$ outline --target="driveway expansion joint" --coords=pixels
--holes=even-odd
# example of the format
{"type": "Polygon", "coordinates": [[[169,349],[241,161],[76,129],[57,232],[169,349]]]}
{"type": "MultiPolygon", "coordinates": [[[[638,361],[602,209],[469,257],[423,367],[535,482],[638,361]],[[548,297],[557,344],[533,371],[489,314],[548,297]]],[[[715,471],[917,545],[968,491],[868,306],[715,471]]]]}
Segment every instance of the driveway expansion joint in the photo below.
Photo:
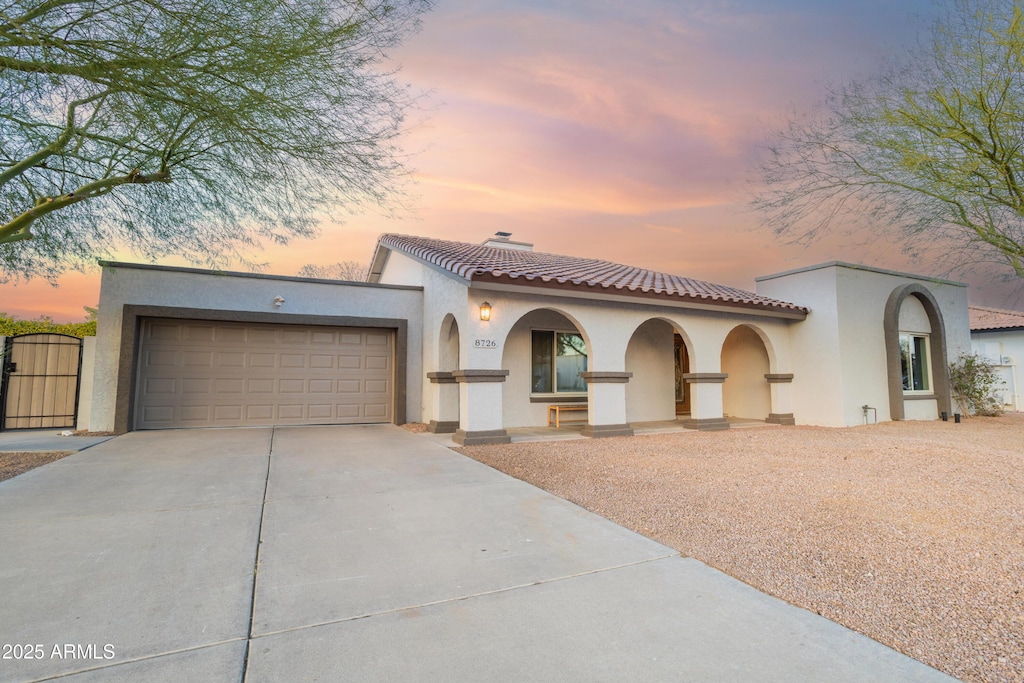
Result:
{"type": "Polygon", "coordinates": [[[435,606],[460,602],[514,591],[618,570],[675,558],[682,557],[679,552],[673,552],[668,554],[627,563],[620,564],[532,582],[427,602],[342,618],[313,623],[256,634],[250,634],[250,640],[289,633],[361,620],[435,606]]]}

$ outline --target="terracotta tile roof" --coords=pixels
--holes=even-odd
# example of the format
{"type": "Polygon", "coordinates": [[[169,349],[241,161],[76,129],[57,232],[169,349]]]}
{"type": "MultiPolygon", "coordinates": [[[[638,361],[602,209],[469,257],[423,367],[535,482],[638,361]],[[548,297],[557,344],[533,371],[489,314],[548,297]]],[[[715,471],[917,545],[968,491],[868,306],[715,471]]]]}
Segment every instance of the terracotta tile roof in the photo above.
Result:
{"type": "Polygon", "coordinates": [[[977,331],[1024,328],[1024,312],[976,306],[969,306],[970,330],[977,331]]]}
{"type": "Polygon", "coordinates": [[[651,298],[672,299],[757,309],[783,310],[798,313],[808,313],[806,308],[739,289],[607,261],[395,234],[383,234],[378,244],[402,252],[447,270],[467,280],[586,291],[651,298]]]}

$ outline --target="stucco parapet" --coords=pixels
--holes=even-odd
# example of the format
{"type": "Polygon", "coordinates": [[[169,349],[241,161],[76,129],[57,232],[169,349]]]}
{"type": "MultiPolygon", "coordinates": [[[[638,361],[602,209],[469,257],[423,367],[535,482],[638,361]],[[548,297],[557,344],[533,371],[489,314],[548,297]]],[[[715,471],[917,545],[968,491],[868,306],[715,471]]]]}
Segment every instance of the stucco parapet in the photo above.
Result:
{"type": "Polygon", "coordinates": [[[684,381],[691,384],[696,383],[724,383],[729,373],[683,373],[682,378],[683,376],[684,381]]]}
{"type": "Polygon", "coordinates": [[[453,372],[445,371],[439,371],[437,372],[428,372],[426,375],[431,383],[445,384],[446,383],[457,383],[458,381],[455,377],[453,372]]]}
{"type": "Polygon", "coordinates": [[[597,371],[593,372],[584,372],[579,374],[588,384],[605,383],[628,383],[629,379],[634,375],[630,372],[620,372],[597,371]]]}
{"type": "Polygon", "coordinates": [[[504,382],[509,374],[508,369],[468,369],[454,371],[452,374],[456,381],[464,383],[504,382]]]}
{"type": "Polygon", "coordinates": [[[768,383],[789,383],[793,381],[794,377],[794,373],[766,373],[764,376],[768,383]]]}
{"type": "Polygon", "coordinates": [[[225,277],[251,279],[281,281],[327,285],[363,287],[375,289],[383,289],[423,291],[423,286],[395,285],[356,281],[335,280],[259,273],[250,273],[234,271],[224,271],[183,267],[98,260],[97,262],[102,268],[121,269],[151,270],[174,273],[206,275],[214,277],[225,277]]]}
{"type": "Polygon", "coordinates": [[[969,286],[965,283],[934,277],[897,271],[840,261],[831,261],[823,263],[789,270],[777,273],[755,277],[755,282],[761,282],[786,277],[792,275],[831,268],[841,268],[851,270],[863,271],[892,276],[923,281],[932,283],[966,288],[969,286]]]}

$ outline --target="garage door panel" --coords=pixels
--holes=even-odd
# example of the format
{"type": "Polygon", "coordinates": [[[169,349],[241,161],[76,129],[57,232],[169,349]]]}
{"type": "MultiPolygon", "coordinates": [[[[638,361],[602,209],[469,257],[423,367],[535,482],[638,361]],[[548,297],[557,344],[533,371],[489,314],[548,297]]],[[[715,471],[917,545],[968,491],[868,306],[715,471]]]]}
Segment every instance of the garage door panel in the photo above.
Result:
{"type": "Polygon", "coordinates": [[[274,415],[274,405],[251,405],[246,406],[246,414],[247,420],[268,421],[273,419],[274,415]]]}
{"type": "Polygon", "coordinates": [[[275,392],[276,386],[275,380],[271,379],[250,379],[248,382],[249,390],[249,394],[272,394],[275,392]]]}
{"type": "Polygon", "coordinates": [[[205,378],[185,378],[181,380],[181,394],[209,394],[211,391],[212,380],[205,378]]]}
{"type": "Polygon", "coordinates": [[[332,369],[334,366],[334,362],[335,358],[334,355],[312,354],[309,357],[310,368],[319,369],[332,369]]]}
{"type": "Polygon", "coordinates": [[[307,331],[298,329],[284,329],[281,333],[281,340],[284,345],[302,345],[307,344],[309,335],[307,331]]]}
{"type": "Polygon", "coordinates": [[[276,343],[279,332],[277,329],[247,328],[246,341],[250,344],[272,344],[276,343]]]}
{"type": "Polygon", "coordinates": [[[272,353],[264,353],[250,352],[248,356],[248,363],[249,367],[258,368],[271,368],[275,367],[276,359],[276,355],[272,353]]]}
{"type": "Polygon", "coordinates": [[[144,320],[136,396],[136,428],[262,425],[280,424],[390,422],[393,408],[393,333],[388,330],[188,321],[144,320]]]}

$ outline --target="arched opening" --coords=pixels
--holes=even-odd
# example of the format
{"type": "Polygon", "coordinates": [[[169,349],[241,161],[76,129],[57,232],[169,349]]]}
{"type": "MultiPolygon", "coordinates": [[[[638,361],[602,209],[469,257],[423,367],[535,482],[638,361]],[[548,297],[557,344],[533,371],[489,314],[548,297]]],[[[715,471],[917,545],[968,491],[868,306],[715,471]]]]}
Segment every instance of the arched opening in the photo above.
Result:
{"type": "Polygon", "coordinates": [[[727,374],[722,390],[723,402],[723,414],[728,418],[765,420],[771,412],[771,389],[765,377],[770,371],[769,353],[760,335],[752,328],[746,325],[740,325],[733,329],[726,338],[723,344],[721,356],[721,371],[727,374]]]}
{"type": "Polygon", "coordinates": [[[439,329],[437,356],[437,371],[426,373],[432,389],[426,393],[428,402],[432,402],[428,427],[431,432],[440,433],[451,433],[456,431],[460,424],[460,390],[456,379],[452,373],[459,369],[460,348],[458,324],[453,314],[448,313],[443,320],[439,329]]]}
{"type": "Polygon", "coordinates": [[[626,417],[628,423],[674,420],[681,415],[689,416],[691,412],[691,388],[682,375],[690,373],[690,355],[687,340],[673,324],[663,319],[650,319],[638,326],[628,342],[625,359],[625,371],[633,374],[626,388],[626,417]]]}
{"type": "MultiPolygon", "coordinates": [[[[585,331],[567,314],[551,309],[537,309],[525,314],[511,327],[503,345],[502,367],[510,372],[502,387],[503,421],[505,428],[547,426],[548,406],[554,403],[587,403],[587,384],[580,375],[590,368],[590,341],[585,331]]],[[[584,421],[585,412],[581,412],[577,419],[584,421]]]]}
{"type": "Polygon", "coordinates": [[[453,315],[448,313],[442,322],[440,330],[439,343],[439,370],[449,372],[459,369],[459,330],[457,321],[453,315]]]}
{"type": "Polygon", "coordinates": [[[889,391],[890,416],[892,420],[913,419],[937,419],[939,412],[951,412],[951,399],[946,365],[947,359],[945,327],[937,301],[928,289],[919,284],[909,284],[894,290],[887,301],[884,316],[884,325],[889,391]]]}

